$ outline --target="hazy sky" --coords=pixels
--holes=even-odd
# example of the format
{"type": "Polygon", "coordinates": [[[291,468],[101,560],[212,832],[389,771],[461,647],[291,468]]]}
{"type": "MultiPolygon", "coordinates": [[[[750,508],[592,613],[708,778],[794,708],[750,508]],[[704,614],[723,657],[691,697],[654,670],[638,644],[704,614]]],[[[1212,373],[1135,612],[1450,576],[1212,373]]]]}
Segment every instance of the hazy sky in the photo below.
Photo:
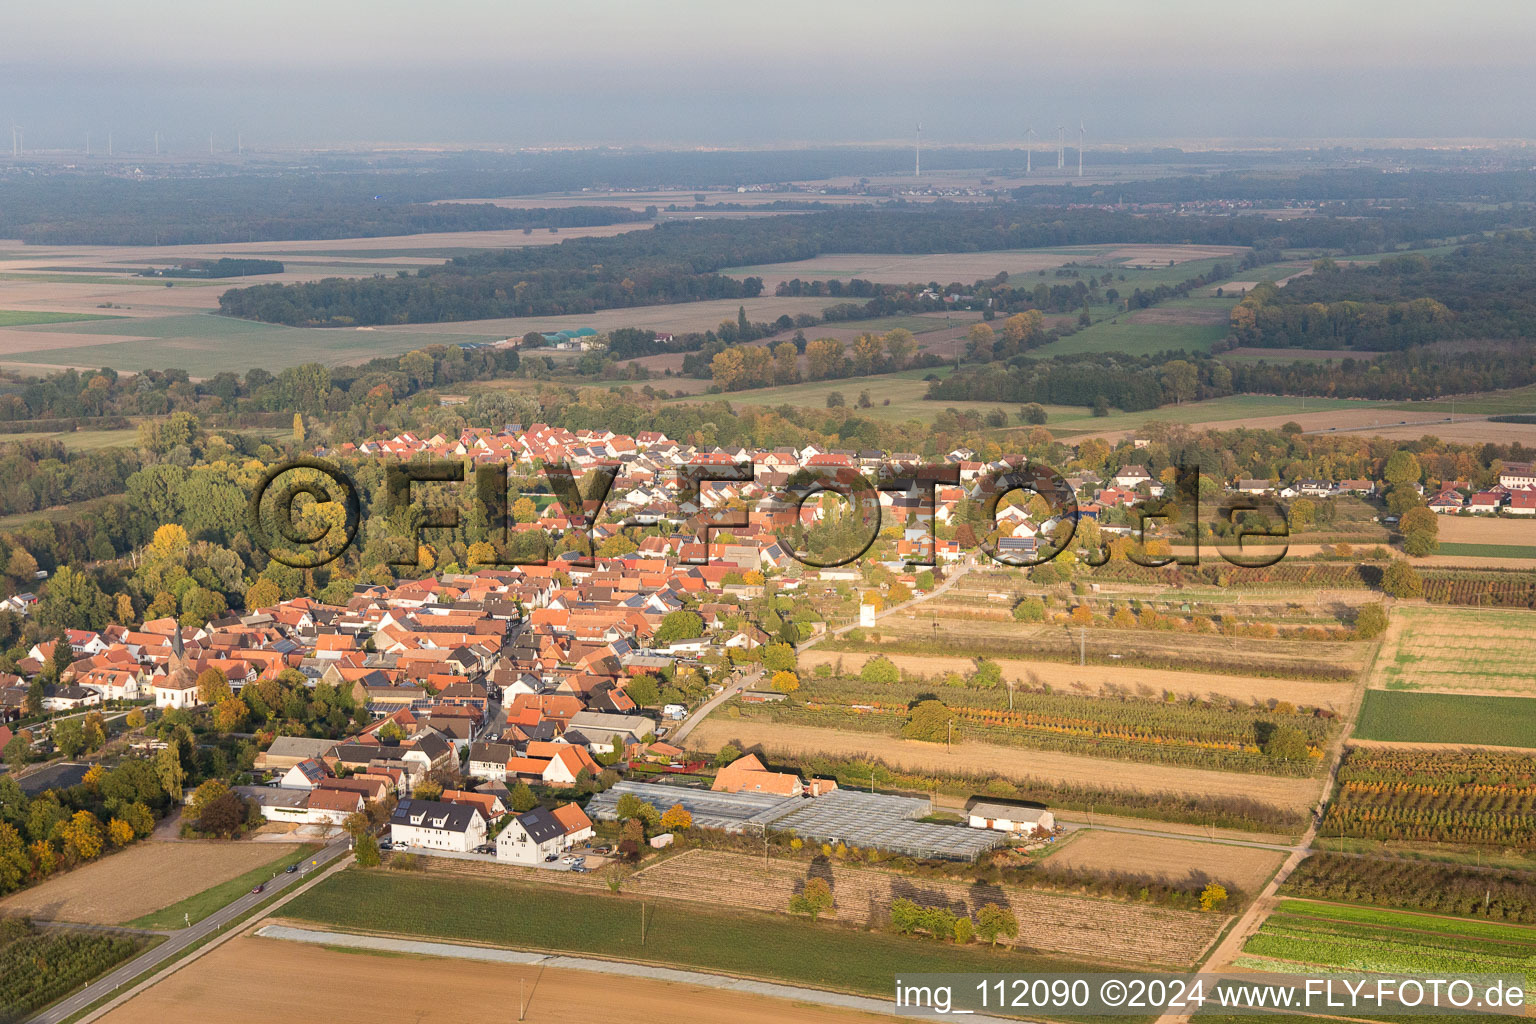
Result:
{"type": "Polygon", "coordinates": [[[339,145],[364,142],[522,146],[612,143],[743,145],[878,141],[906,138],[919,118],[933,143],[1014,143],[1026,128],[1087,121],[1090,144],[1204,138],[1535,138],[1536,2],[1483,0],[1457,4],[1416,0],[1224,0],[1102,0],[1096,3],[977,0],[930,2],[557,0],[537,5],[497,0],[257,0],[243,3],[178,0],[57,0],[46,5],[13,0],[0,7],[0,116],[24,126],[29,147],[76,147],[111,130],[120,149],[144,149],[158,127],[177,150],[205,149],[210,129],[228,144],[238,129],[252,146],[339,145]]]}

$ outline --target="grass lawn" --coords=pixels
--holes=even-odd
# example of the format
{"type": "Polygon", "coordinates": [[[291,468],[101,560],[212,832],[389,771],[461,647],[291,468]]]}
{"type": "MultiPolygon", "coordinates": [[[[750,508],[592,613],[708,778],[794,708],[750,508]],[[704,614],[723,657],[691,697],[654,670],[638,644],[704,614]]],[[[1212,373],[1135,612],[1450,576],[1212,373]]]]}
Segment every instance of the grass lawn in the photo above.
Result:
{"type": "Polygon", "coordinates": [[[1492,391],[1462,396],[1393,404],[1388,408],[1418,411],[1435,411],[1447,413],[1493,415],[1536,412],[1536,385],[1529,385],[1525,387],[1492,391]]]}
{"type": "Polygon", "coordinates": [[[0,327],[4,327],[99,320],[120,319],[119,317],[107,315],[17,310],[0,310],[0,327]]]}
{"type": "Polygon", "coordinates": [[[1439,544],[1437,553],[1447,555],[1456,555],[1495,558],[1536,558],[1536,546],[1443,542],[1439,544]]]}
{"type": "Polygon", "coordinates": [[[300,863],[320,850],[320,845],[305,844],[290,849],[288,853],[229,881],[219,884],[162,909],[128,922],[129,927],[157,930],[179,929],[197,923],[226,906],[261,883],[269,880],[292,864],[300,863]]]}
{"type": "Polygon", "coordinates": [[[1424,742],[1481,744],[1536,748],[1536,698],[1427,693],[1386,690],[1367,690],[1353,735],[1362,739],[1389,742],[1424,742]]]}
{"type": "Polygon", "coordinates": [[[282,916],[327,926],[488,943],[500,946],[592,954],[778,980],[870,995],[889,995],[895,972],[1081,971],[1082,963],[1016,952],[996,951],[980,945],[967,947],[763,913],[717,911],[699,903],[647,902],[607,893],[585,893],[516,883],[414,875],[380,870],[348,869],[288,903],[282,916]],[[646,916],[645,942],[640,930],[642,905],[646,916]]]}
{"type": "Polygon", "coordinates": [[[0,434],[0,443],[13,442],[25,442],[31,440],[56,440],[73,450],[93,450],[116,446],[137,446],[137,427],[126,428],[99,430],[82,430],[47,433],[28,433],[0,434]]]}

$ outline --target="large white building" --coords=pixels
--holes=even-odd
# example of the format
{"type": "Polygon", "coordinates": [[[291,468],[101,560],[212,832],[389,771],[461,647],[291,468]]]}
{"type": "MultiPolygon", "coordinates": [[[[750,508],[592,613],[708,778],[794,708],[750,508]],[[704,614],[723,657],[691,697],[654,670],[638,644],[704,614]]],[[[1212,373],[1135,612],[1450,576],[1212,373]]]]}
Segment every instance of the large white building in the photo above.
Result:
{"type": "Polygon", "coordinates": [[[496,856],[498,860],[531,865],[541,863],[551,856],[557,856],[592,837],[593,831],[590,820],[579,806],[572,802],[551,810],[536,808],[513,819],[497,837],[496,856]]]}
{"type": "Polygon", "coordinates": [[[485,843],[487,831],[486,819],[475,806],[406,798],[398,804],[391,818],[391,841],[398,846],[457,852],[468,852],[485,843]]]}

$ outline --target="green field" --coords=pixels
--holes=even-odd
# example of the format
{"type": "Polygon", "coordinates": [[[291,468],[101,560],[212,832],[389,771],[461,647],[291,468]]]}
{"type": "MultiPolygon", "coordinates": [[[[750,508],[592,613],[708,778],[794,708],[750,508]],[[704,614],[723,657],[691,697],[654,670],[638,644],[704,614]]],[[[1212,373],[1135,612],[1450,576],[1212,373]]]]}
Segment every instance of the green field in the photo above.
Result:
{"type": "Polygon", "coordinates": [[[291,864],[298,864],[319,851],[320,847],[314,844],[305,844],[293,848],[287,853],[269,863],[154,912],[128,922],[128,927],[152,930],[166,930],[179,929],[201,921],[250,891],[258,884],[268,881],[285,870],[291,864]]]}
{"type": "Polygon", "coordinates": [[[1357,738],[1387,742],[1424,742],[1477,744],[1536,748],[1536,698],[1410,692],[1394,690],[1367,690],[1353,735],[1357,738]]]}
{"type": "Polygon", "coordinates": [[[768,913],[714,910],[700,903],[646,902],[611,894],[575,892],[564,886],[541,887],[524,884],[350,869],[324,881],[285,906],[283,916],[320,925],[550,951],[582,953],[771,979],[873,995],[889,994],[894,971],[927,972],[1073,971],[1086,969],[1078,962],[859,930],[768,913]],[[641,942],[641,908],[645,906],[646,934],[641,942]]]}
{"type": "Polygon", "coordinates": [[[31,440],[57,440],[72,450],[92,450],[117,446],[135,446],[137,442],[137,428],[123,428],[103,430],[83,430],[46,433],[33,432],[29,433],[0,434],[0,443],[13,442],[25,442],[31,440]]]}
{"type": "Polygon", "coordinates": [[[1393,404],[1389,408],[1418,411],[1441,411],[1447,413],[1493,415],[1536,412],[1536,384],[1518,388],[1493,391],[1462,396],[1393,404]]]}
{"type": "Polygon", "coordinates": [[[20,326],[85,321],[120,319],[119,317],[107,315],[17,310],[0,310],[0,327],[20,326]]]}
{"type": "Polygon", "coordinates": [[[1127,314],[1120,314],[1117,318],[1100,321],[1061,340],[1031,351],[1030,356],[1046,357],[1087,353],[1117,352],[1132,355],[1147,355],[1169,350],[1184,350],[1194,354],[1208,352],[1212,344],[1226,336],[1228,330],[1225,325],[1205,324],[1127,323],[1127,314]]]}
{"type": "Polygon", "coordinates": [[[1475,973],[1525,976],[1527,992],[1536,986],[1536,929],[1483,922],[1362,908],[1338,904],[1321,904],[1284,900],[1244,947],[1244,954],[1235,960],[1235,967],[1303,974],[1311,964],[1335,970],[1406,974],[1475,973]]]}
{"type": "Polygon", "coordinates": [[[1441,542],[1437,553],[1445,555],[1456,555],[1495,558],[1516,558],[1521,559],[1536,558],[1536,546],[1509,545],[1474,543],[1441,542]]]}

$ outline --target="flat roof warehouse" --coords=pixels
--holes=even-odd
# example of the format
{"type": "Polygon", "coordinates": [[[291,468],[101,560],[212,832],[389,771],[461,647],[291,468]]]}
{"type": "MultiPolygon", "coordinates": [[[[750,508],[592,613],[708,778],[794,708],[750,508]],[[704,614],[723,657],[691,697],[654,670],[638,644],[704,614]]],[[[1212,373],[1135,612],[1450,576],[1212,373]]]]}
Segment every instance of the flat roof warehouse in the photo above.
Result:
{"type": "Polygon", "coordinates": [[[837,790],[817,798],[785,797],[749,793],[733,794],[668,785],[623,781],[593,798],[587,809],[593,820],[617,820],[618,799],[628,792],[662,810],[679,803],[692,815],[695,825],[736,833],[751,832],[761,828],[794,834],[805,839],[874,848],[918,858],[936,858],[968,861],[1005,843],[1006,837],[998,833],[917,820],[931,812],[926,799],[837,790]]]}

